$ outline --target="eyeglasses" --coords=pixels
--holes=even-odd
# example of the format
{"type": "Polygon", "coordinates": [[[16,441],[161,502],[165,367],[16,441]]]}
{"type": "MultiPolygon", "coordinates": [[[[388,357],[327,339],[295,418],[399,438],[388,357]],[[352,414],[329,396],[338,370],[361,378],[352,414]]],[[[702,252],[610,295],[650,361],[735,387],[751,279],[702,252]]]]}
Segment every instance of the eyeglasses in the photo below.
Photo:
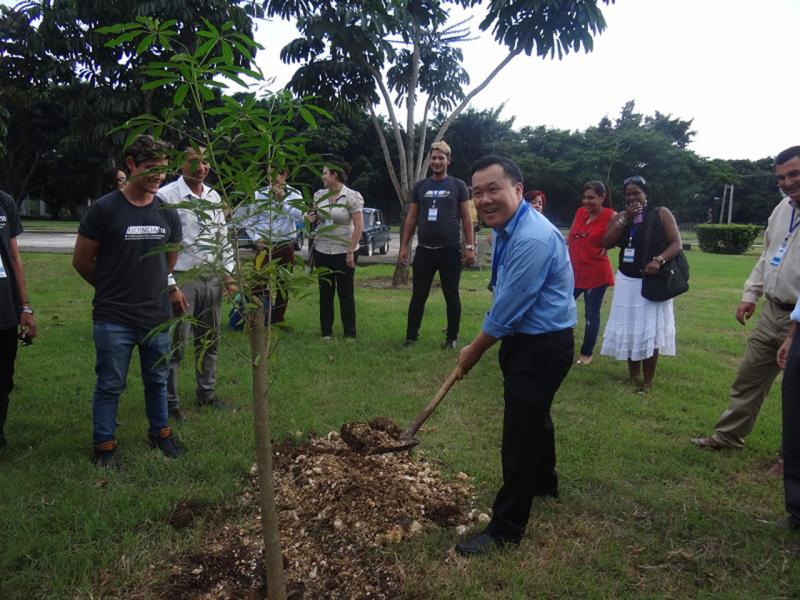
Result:
{"type": "Polygon", "coordinates": [[[647,183],[645,179],[641,176],[633,176],[626,178],[623,182],[623,186],[627,185],[630,183],[640,183],[646,185],[647,185],[647,183]]]}

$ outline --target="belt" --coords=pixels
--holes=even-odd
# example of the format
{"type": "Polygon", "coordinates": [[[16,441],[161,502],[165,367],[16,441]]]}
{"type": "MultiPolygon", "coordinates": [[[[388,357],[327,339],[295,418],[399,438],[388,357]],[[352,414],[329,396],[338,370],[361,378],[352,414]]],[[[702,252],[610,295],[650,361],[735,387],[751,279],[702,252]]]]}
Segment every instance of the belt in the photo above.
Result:
{"type": "Polygon", "coordinates": [[[558,330],[536,334],[517,333],[513,333],[503,337],[502,340],[523,339],[542,339],[563,337],[565,336],[572,335],[574,330],[573,328],[565,328],[567,329],[558,330]]]}

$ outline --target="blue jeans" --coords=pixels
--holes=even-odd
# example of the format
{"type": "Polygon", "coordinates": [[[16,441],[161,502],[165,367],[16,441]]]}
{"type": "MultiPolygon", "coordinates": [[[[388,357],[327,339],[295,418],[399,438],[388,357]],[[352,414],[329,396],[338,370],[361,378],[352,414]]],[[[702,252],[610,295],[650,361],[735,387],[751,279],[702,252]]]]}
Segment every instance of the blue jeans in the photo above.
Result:
{"type": "Polygon", "coordinates": [[[584,293],[585,313],[585,328],[583,341],[580,352],[581,356],[592,356],[593,350],[599,333],[601,308],[604,296],[609,285],[603,285],[596,288],[588,289],[576,288],[573,293],[575,300],[584,293]]]}
{"type": "Polygon", "coordinates": [[[167,382],[169,370],[167,357],[170,350],[170,337],[167,331],[148,337],[149,329],[107,322],[95,321],[93,331],[93,336],[96,349],[96,364],[95,369],[97,377],[93,400],[93,440],[95,444],[114,439],[118,401],[126,386],[127,375],[133,348],[138,346],[141,368],[141,375],[144,387],[146,413],[149,421],[149,433],[157,436],[162,429],[167,426],[167,382]]]}

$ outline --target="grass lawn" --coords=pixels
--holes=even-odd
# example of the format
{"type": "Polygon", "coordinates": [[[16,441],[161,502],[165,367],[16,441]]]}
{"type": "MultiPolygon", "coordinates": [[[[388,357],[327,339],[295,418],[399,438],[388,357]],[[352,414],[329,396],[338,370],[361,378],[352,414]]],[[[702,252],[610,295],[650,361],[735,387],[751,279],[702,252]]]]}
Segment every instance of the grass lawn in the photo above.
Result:
{"type": "MultiPolygon", "coordinates": [[[[572,369],[554,403],[562,499],[535,502],[527,535],[518,550],[464,562],[447,558],[456,534],[444,530],[393,548],[408,574],[406,597],[469,599],[582,598],[797,598],[800,593],[799,538],[761,523],[783,517],[782,482],[764,474],[780,443],[779,385],[774,386],[745,450],[732,452],[697,451],[688,439],[709,432],[722,410],[751,325],[743,329],[732,317],[755,256],[713,256],[692,250],[692,290],[675,301],[679,356],[661,359],[652,394],[638,397],[626,384],[626,364],[598,356],[590,367],[572,369]]],[[[172,463],[147,448],[141,383],[134,360],[118,418],[122,472],[100,472],[89,463],[94,354],[91,332],[90,289],[71,269],[68,255],[26,254],[25,258],[31,297],[36,309],[41,334],[32,346],[20,348],[7,432],[9,447],[0,462],[0,599],[126,597],[133,590],[143,597],[155,582],[145,574],[150,564],[201,539],[208,521],[177,532],[165,522],[175,505],[186,498],[217,507],[234,519],[254,453],[249,401],[250,372],[238,353],[248,353],[242,333],[226,332],[220,354],[218,394],[238,408],[234,413],[211,413],[194,408],[190,367],[183,370],[181,383],[189,419],[177,429],[189,453],[172,463]]],[[[404,424],[428,401],[454,363],[454,355],[440,350],[445,305],[437,289],[429,300],[420,340],[413,349],[402,348],[409,291],[386,289],[392,266],[369,266],[357,271],[358,341],[319,340],[316,295],[290,302],[288,321],[295,332],[279,334],[271,391],[273,419],[278,438],[311,431],[324,434],[345,422],[386,415],[404,424]]],[[[446,472],[471,474],[481,508],[489,508],[501,477],[499,459],[502,405],[501,378],[494,349],[450,394],[431,419],[419,451],[439,461],[446,472]]],[[[463,339],[473,336],[489,303],[488,270],[466,272],[462,280],[463,339]]]]}
{"type": "Polygon", "coordinates": [[[24,231],[39,232],[75,233],[77,233],[79,222],[76,220],[72,221],[64,220],[50,220],[28,219],[22,219],[24,231]]]}

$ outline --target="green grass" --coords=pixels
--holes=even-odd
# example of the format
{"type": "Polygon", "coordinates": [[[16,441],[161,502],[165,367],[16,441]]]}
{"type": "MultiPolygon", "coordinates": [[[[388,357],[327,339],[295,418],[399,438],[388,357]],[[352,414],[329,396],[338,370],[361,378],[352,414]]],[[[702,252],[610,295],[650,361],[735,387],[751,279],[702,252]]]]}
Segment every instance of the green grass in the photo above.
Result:
{"type": "Polygon", "coordinates": [[[66,220],[22,219],[23,227],[25,231],[68,233],[76,233],[78,229],[78,220],[70,221],[66,220]]]}
{"type": "MultiPolygon", "coordinates": [[[[691,291],[675,300],[679,356],[662,358],[651,395],[635,396],[626,384],[626,365],[598,355],[590,368],[573,368],[554,402],[562,499],[536,502],[521,549],[470,562],[454,561],[447,553],[457,538],[451,530],[435,533],[396,549],[408,575],[408,598],[791,598],[799,591],[798,540],[758,522],[782,517],[782,483],[763,474],[780,444],[779,386],[774,386],[743,452],[700,452],[689,444],[689,437],[710,432],[726,401],[748,331],[732,318],[754,256],[716,256],[690,251],[691,291]]],[[[248,352],[242,333],[226,332],[220,354],[218,394],[238,407],[236,413],[214,414],[194,409],[190,368],[184,369],[181,384],[190,419],[177,429],[189,452],[179,461],[167,462],[147,448],[141,384],[135,360],[120,407],[118,435],[124,470],[116,473],[99,472],[89,463],[94,354],[91,336],[90,290],[71,269],[67,255],[26,254],[24,258],[41,333],[33,346],[21,348],[7,431],[10,444],[0,463],[0,598],[124,597],[127,590],[145,591],[153,582],[147,567],[173,551],[192,548],[209,523],[176,532],[165,522],[175,504],[188,497],[236,517],[238,496],[254,458],[249,401],[250,374],[237,354],[248,352]]],[[[380,265],[361,268],[357,274],[358,340],[322,342],[319,337],[316,295],[290,302],[288,322],[296,331],[279,337],[271,390],[274,426],[278,437],[312,431],[324,434],[345,422],[386,415],[401,423],[410,421],[430,398],[454,363],[454,356],[439,349],[445,317],[441,292],[434,291],[428,303],[420,341],[413,349],[401,349],[409,291],[381,288],[394,267],[380,265]]],[[[500,481],[499,450],[503,391],[495,351],[491,351],[464,381],[458,383],[430,420],[420,452],[441,462],[446,471],[473,475],[479,506],[489,508],[500,481]]],[[[465,272],[462,282],[464,340],[476,332],[490,300],[485,270],[465,272]]]]}

